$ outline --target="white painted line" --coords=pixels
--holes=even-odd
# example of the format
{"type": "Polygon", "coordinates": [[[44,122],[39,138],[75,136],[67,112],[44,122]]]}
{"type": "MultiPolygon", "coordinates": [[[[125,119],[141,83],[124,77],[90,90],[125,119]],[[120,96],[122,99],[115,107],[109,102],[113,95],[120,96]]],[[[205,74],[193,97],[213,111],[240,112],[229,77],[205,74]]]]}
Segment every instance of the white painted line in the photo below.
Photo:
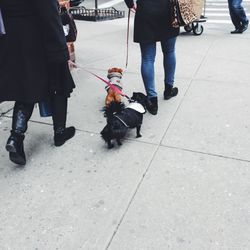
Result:
{"type": "Polygon", "coordinates": [[[124,0],[112,0],[108,2],[97,6],[99,7],[97,8],[108,8],[118,4],[122,2],[124,2],[124,0]]]}
{"type": "MultiPolygon", "coordinates": [[[[227,11],[228,13],[229,9],[227,8],[206,8],[206,11],[227,11]]],[[[244,8],[245,11],[247,11],[247,8],[244,8]]]]}
{"type": "Polygon", "coordinates": [[[228,11],[228,8],[206,8],[206,11],[228,11]]]}
{"type": "Polygon", "coordinates": [[[208,23],[217,23],[224,24],[228,24],[233,23],[229,20],[207,20],[208,23]]]}
{"type": "Polygon", "coordinates": [[[228,3],[210,3],[206,5],[213,6],[228,6],[228,3]]]}
{"type": "Polygon", "coordinates": [[[229,17],[229,13],[213,13],[209,12],[211,13],[206,13],[206,14],[208,17],[213,16],[217,16],[220,17],[218,16],[225,17],[229,17]]]}

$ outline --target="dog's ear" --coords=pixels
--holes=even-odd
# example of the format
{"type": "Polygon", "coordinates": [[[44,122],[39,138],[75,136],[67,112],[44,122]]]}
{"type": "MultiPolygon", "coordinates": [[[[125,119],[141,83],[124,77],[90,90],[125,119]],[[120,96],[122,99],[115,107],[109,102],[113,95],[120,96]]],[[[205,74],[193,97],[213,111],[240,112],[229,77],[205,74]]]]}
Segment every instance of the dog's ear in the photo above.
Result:
{"type": "Polygon", "coordinates": [[[114,113],[121,113],[125,108],[125,104],[122,102],[115,102],[114,113]]]}
{"type": "Polygon", "coordinates": [[[132,99],[139,102],[141,100],[146,100],[147,96],[144,94],[140,92],[133,92],[133,94],[131,98],[132,99]]]}
{"type": "Polygon", "coordinates": [[[144,94],[140,92],[133,92],[133,94],[131,98],[133,100],[141,104],[145,107],[147,102],[147,96],[144,94]]]}
{"type": "Polygon", "coordinates": [[[133,97],[129,98],[135,101],[137,100],[137,96],[138,92],[133,92],[132,96],[133,97]]]}
{"type": "Polygon", "coordinates": [[[108,117],[108,118],[112,116],[114,113],[118,113],[122,112],[125,108],[125,104],[122,102],[118,102],[112,101],[107,107],[106,105],[105,112],[106,117],[108,117]]]}
{"type": "Polygon", "coordinates": [[[146,95],[142,93],[138,93],[140,97],[143,101],[146,101],[147,100],[147,96],[146,95]]]}
{"type": "Polygon", "coordinates": [[[144,106],[144,109],[147,105],[148,99],[146,95],[143,95],[142,102],[141,104],[144,106]]]}
{"type": "Polygon", "coordinates": [[[110,104],[105,107],[105,111],[104,115],[108,118],[109,118],[113,115],[114,103],[113,101],[109,103],[110,104]]]}

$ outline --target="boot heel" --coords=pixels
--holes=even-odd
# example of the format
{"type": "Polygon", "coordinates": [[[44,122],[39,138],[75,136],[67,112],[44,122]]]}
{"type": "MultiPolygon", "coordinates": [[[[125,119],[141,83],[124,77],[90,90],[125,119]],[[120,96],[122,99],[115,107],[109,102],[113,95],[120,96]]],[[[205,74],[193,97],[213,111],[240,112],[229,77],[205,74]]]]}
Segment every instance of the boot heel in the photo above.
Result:
{"type": "Polygon", "coordinates": [[[24,135],[27,129],[27,124],[32,114],[34,106],[34,103],[28,103],[16,101],[14,106],[12,122],[12,127],[11,134],[7,141],[5,149],[9,152],[9,156],[10,160],[16,164],[21,165],[25,165],[26,163],[26,157],[25,155],[23,142],[25,137],[24,135]]]}
{"type": "Polygon", "coordinates": [[[8,140],[6,146],[7,147],[5,147],[8,152],[16,153],[17,151],[15,146],[15,142],[12,140],[8,140]]]}
{"type": "Polygon", "coordinates": [[[146,107],[149,113],[153,114],[151,115],[156,115],[158,111],[158,98],[156,97],[152,97],[148,99],[147,100],[146,107]]]}
{"type": "Polygon", "coordinates": [[[8,140],[6,144],[6,149],[9,153],[9,159],[14,163],[18,165],[25,165],[26,163],[26,159],[23,145],[24,135],[19,135],[12,132],[12,133],[8,140]]]}
{"type": "Polygon", "coordinates": [[[176,87],[169,86],[165,86],[165,90],[163,96],[164,94],[164,100],[169,100],[169,99],[178,95],[178,88],[176,87]]]}

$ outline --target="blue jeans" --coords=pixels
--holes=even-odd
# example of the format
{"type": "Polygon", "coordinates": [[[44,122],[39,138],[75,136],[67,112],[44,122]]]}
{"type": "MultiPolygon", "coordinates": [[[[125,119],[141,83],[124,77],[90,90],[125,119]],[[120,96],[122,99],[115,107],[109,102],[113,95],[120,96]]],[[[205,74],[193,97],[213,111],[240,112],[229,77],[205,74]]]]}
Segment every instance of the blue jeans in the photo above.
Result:
{"type": "MultiPolygon", "coordinates": [[[[157,95],[157,93],[155,89],[155,82],[154,65],[156,53],[156,42],[152,42],[148,43],[140,43],[141,55],[141,72],[145,88],[147,95],[149,98],[158,96],[157,95]]],[[[163,63],[165,76],[164,83],[173,86],[175,73],[176,64],[175,45],[176,41],[176,37],[172,38],[170,38],[163,41],[161,41],[161,45],[164,59],[163,63]]]]}
{"type": "Polygon", "coordinates": [[[228,0],[229,11],[232,22],[234,25],[236,29],[241,27],[242,25],[246,25],[248,22],[248,17],[247,19],[246,14],[243,7],[242,6],[242,0],[228,0]]]}

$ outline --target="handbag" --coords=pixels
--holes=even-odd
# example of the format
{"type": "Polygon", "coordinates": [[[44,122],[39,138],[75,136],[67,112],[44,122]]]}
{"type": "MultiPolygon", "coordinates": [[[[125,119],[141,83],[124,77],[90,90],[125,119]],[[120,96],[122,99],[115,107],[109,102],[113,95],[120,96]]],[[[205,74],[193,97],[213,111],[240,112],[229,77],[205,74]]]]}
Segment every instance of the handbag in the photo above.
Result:
{"type": "Polygon", "coordinates": [[[4,24],[1,12],[1,8],[0,10],[0,36],[3,35],[7,34],[6,33],[4,24]]]}
{"type": "Polygon", "coordinates": [[[171,26],[175,28],[179,28],[178,27],[187,25],[192,22],[196,20],[197,18],[194,12],[191,0],[170,0],[171,6],[171,26]]]}
{"type": "Polygon", "coordinates": [[[61,18],[63,26],[64,32],[66,38],[66,42],[75,42],[77,37],[77,29],[73,16],[68,11],[65,7],[62,7],[60,13],[61,18]]]}
{"type": "Polygon", "coordinates": [[[42,117],[47,117],[52,116],[52,104],[50,99],[42,101],[41,101],[38,103],[40,115],[42,117]]]}

